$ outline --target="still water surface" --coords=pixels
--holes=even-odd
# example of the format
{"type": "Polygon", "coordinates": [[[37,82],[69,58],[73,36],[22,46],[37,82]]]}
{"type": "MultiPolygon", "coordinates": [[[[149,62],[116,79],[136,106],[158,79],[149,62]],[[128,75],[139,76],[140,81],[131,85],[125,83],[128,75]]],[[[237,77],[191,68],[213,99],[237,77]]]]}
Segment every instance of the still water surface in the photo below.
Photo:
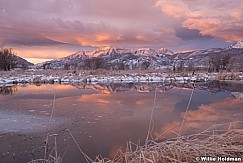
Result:
{"type": "MultiPolygon", "coordinates": [[[[163,84],[150,84],[130,83],[128,84],[66,85],[40,85],[42,86],[30,85],[1,88],[0,103],[0,162],[3,163],[9,162],[18,163],[31,161],[33,159],[43,158],[44,154],[44,142],[48,128],[48,124],[53,105],[54,94],[55,96],[54,114],[51,123],[51,135],[56,134],[58,149],[60,154],[63,158],[64,163],[69,162],[76,163],[85,161],[67,130],[69,129],[77,141],[84,152],[93,159],[98,155],[106,157],[113,157],[117,150],[126,148],[126,141],[140,142],[142,144],[146,137],[156,89],[157,95],[153,117],[154,126],[152,134],[154,138],[159,136],[165,131],[182,121],[192,90],[191,85],[185,85],[175,86],[163,84]]],[[[182,130],[183,135],[195,133],[199,132],[215,124],[225,123],[239,121],[243,121],[243,100],[237,99],[228,93],[232,85],[229,87],[219,84],[212,86],[207,84],[203,84],[199,86],[196,86],[188,112],[185,118],[185,123],[182,130]]],[[[179,131],[179,126],[172,129],[160,137],[161,140],[171,137],[176,137],[175,133],[179,131]]],[[[53,148],[54,136],[49,138],[50,142],[49,148],[53,148]]],[[[233,127],[242,127],[242,123],[234,123],[233,127]]]]}

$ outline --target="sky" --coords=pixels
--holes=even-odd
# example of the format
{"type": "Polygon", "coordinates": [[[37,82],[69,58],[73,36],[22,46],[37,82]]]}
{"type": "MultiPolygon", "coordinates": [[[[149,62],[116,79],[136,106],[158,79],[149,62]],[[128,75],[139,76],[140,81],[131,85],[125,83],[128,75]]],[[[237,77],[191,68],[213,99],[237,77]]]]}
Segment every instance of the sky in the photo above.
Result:
{"type": "Polygon", "coordinates": [[[0,47],[13,48],[17,55],[23,57],[32,62],[36,63],[65,56],[70,55],[80,50],[94,50],[101,46],[108,46],[128,48],[139,48],[143,47],[156,49],[163,48],[167,48],[173,51],[185,51],[199,49],[205,49],[215,47],[226,47],[236,41],[243,40],[243,0],[206,0],[202,1],[198,0],[100,0],[0,0],[0,47]]]}

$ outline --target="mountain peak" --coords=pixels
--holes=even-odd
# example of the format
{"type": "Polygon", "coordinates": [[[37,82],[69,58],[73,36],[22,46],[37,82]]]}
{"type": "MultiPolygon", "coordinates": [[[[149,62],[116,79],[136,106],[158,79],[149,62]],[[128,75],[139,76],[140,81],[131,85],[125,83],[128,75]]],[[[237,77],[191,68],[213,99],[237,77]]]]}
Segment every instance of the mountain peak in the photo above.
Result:
{"type": "Polygon", "coordinates": [[[165,48],[160,48],[159,51],[161,53],[169,55],[173,55],[174,53],[171,51],[165,48]]]}
{"type": "Polygon", "coordinates": [[[140,48],[136,50],[143,51],[150,51],[154,49],[146,48],[140,48]]]}
{"type": "Polygon", "coordinates": [[[97,51],[101,51],[99,50],[104,51],[105,51],[115,48],[111,46],[102,46],[98,48],[97,51]]]}
{"type": "Polygon", "coordinates": [[[230,48],[235,48],[240,49],[238,48],[243,48],[243,40],[239,40],[241,41],[238,41],[233,44],[228,47],[230,48]]]}

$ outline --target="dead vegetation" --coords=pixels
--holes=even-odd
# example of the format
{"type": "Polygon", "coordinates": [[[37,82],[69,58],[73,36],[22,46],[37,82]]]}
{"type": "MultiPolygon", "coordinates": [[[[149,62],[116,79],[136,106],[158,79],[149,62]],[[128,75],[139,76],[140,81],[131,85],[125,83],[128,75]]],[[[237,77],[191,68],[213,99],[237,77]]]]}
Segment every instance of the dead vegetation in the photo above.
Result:
{"type": "Polygon", "coordinates": [[[179,163],[184,162],[198,162],[197,157],[209,156],[212,157],[224,157],[241,158],[243,154],[243,129],[234,129],[230,128],[224,132],[221,130],[218,131],[214,128],[210,128],[198,134],[186,136],[181,136],[178,138],[170,139],[158,142],[154,140],[147,141],[144,146],[140,146],[133,143],[129,141],[127,148],[125,152],[119,151],[116,156],[112,159],[97,157],[94,162],[109,163],[137,163],[150,162],[155,163],[162,162],[160,163],[175,162],[179,163]]]}

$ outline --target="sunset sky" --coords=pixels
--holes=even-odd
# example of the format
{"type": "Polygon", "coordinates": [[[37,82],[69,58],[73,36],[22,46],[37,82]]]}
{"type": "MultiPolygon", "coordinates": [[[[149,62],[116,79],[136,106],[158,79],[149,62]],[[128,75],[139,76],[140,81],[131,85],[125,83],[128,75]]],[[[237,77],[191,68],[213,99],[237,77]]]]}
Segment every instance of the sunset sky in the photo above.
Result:
{"type": "Polygon", "coordinates": [[[111,46],[129,48],[147,47],[156,49],[164,47],[174,51],[181,51],[197,49],[204,49],[212,47],[225,47],[234,42],[239,40],[243,40],[243,0],[139,0],[0,0],[0,47],[13,48],[17,55],[21,56],[34,63],[57,58],[69,55],[79,50],[93,50],[100,46],[111,46]]]}

